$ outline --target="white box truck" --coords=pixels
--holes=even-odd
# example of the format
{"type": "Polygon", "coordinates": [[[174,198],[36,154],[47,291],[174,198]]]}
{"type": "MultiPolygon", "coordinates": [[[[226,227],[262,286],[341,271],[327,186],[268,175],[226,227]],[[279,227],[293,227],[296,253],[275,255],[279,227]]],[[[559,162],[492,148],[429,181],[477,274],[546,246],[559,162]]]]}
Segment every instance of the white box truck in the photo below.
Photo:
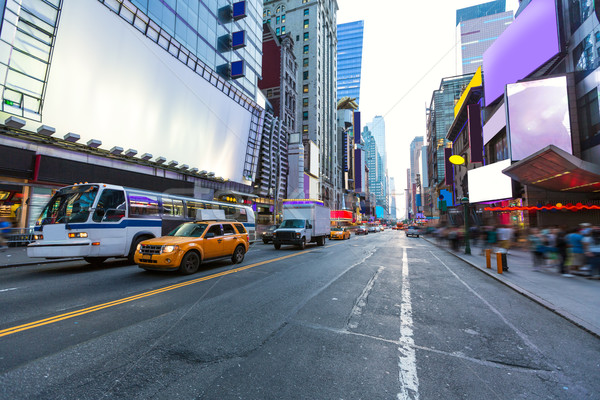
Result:
{"type": "Polygon", "coordinates": [[[305,248],[306,243],[315,242],[320,246],[324,246],[326,238],[330,236],[330,209],[317,203],[307,201],[305,202],[299,201],[292,204],[284,204],[283,209],[283,220],[279,228],[274,231],[273,242],[275,249],[279,249],[282,244],[289,244],[298,246],[301,250],[305,248]]]}

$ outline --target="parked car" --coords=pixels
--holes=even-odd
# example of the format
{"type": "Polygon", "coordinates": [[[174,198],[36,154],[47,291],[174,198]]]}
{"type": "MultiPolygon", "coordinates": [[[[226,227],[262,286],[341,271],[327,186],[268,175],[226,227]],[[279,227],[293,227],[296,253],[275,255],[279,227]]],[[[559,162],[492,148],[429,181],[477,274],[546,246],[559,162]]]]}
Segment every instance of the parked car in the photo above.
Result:
{"type": "Polygon", "coordinates": [[[187,222],[180,225],[172,231],[168,235],[143,241],[137,246],[134,257],[134,262],[141,268],[148,270],[160,270],[165,271],[176,270],[185,275],[197,272],[201,263],[208,260],[223,258],[231,258],[233,263],[241,263],[249,247],[249,235],[241,223],[214,220],[216,221],[209,221],[187,222]]]}
{"type": "Polygon", "coordinates": [[[269,227],[268,227],[266,231],[262,233],[262,240],[264,244],[267,244],[273,241],[274,232],[278,227],[277,225],[273,225],[269,227]]]}
{"type": "Polygon", "coordinates": [[[355,235],[360,235],[362,234],[367,235],[368,233],[368,231],[366,227],[362,225],[360,227],[359,225],[355,231],[355,235]]]}
{"type": "Polygon", "coordinates": [[[414,226],[409,226],[406,231],[406,235],[407,237],[411,236],[414,237],[416,236],[418,238],[420,234],[420,231],[418,227],[414,226]]]}
{"type": "Polygon", "coordinates": [[[368,228],[368,232],[370,233],[372,232],[374,233],[379,232],[379,228],[378,227],[374,225],[370,225],[368,228]]]}
{"type": "Polygon", "coordinates": [[[333,227],[335,228],[331,228],[330,239],[342,239],[340,240],[350,239],[350,232],[347,228],[339,227],[333,227]]]}

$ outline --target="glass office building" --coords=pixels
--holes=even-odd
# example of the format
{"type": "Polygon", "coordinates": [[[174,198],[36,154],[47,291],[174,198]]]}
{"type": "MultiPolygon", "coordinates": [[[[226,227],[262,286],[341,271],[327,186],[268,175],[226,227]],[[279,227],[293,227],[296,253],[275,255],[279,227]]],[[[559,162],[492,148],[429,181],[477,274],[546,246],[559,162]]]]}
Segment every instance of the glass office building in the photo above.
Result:
{"type": "Polygon", "coordinates": [[[156,23],[167,33],[173,37],[192,53],[214,70],[217,70],[219,66],[233,63],[237,61],[244,61],[244,76],[234,80],[234,84],[241,86],[251,97],[256,98],[257,80],[261,73],[262,53],[262,25],[257,17],[262,14],[262,0],[245,0],[245,14],[251,18],[245,18],[226,20],[220,15],[222,8],[231,5],[231,0],[170,0],[166,1],[144,0],[131,0],[131,2],[156,23]],[[234,41],[239,40],[243,41],[243,45],[232,43],[234,49],[230,51],[223,51],[223,42],[238,32],[244,32],[244,38],[231,37],[234,41]]]}
{"type": "Polygon", "coordinates": [[[364,21],[357,21],[337,25],[337,39],[338,37],[337,52],[338,65],[337,74],[337,84],[338,88],[337,95],[338,100],[344,97],[356,98],[356,104],[359,104],[362,57],[364,21]]]}
{"type": "Polygon", "coordinates": [[[492,2],[486,3],[462,9],[457,10],[456,15],[457,71],[464,74],[475,72],[479,66],[483,64],[483,54],[513,21],[513,11],[505,11],[505,0],[499,0],[492,2]]]}

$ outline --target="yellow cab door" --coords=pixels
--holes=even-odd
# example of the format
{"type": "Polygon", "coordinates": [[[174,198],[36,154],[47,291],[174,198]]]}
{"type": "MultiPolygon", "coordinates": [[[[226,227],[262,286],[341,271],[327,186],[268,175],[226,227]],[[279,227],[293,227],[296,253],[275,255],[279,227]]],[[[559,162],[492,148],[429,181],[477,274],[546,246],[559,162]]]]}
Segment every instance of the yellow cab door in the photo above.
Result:
{"type": "Polygon", "coordinates": [[[234,227],[230,224],[223,224],[223,233],[224,233],[222,245],[223,245],[224,256],[228,255],[232,255],[234,251],[237,244],[236,231],[235,233],[234,227]]]}
{"type": "Polygon", "coordinates": [[[223,237],[222,228],[220,224],[215,224],[210,227],[204,235],[204,258],[207,259],[218,257],[220,257],[223,251],[223,237]]]}

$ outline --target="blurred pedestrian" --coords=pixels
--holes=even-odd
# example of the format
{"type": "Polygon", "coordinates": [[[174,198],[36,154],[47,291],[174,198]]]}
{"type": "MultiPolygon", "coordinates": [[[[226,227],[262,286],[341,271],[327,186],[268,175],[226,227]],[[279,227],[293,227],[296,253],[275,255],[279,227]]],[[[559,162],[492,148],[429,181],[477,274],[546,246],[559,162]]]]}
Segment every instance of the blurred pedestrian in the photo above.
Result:
{"type": "Polygon", "coordinates": [[[0,217],[0,249],[3,249],[7,247],[7,236],[12,225],[6,218],[0,217]]]}
{"type": "Polygon", "coordinates": [[[565,266],[566,261],[567,257],[567,249],[566,234],[565,229],[557,228],[554,229],[555,239],[555,244],[558,256],[558,261],[559,271],[562,275],[568,273],[565,266]]]}
{"type": "Polygon", "coordinates": [[[586,250],[586,254],[588,262],[590,266],[590,274],[588,278],[593,279],[600,279],[600,228],[596,227],[592,231],[591,236],[592,240],[589,244],[586,250]]]}
{"type": "Polygon", "coordinates": [[[562,275],[565,277],[571,277],[575,276],[570,272],[578,271],[585,263],[584,245],[582,241],[583,237],[578,228],[572,228],[566,236],[567,248],[567,259],[565,266],[567,271],[562,275]]]}
{"type": "Polygon", "coordinates": [[[544,247],[543,239],[540,233],[538,228],[530,228],[528,239],[530,250],[533,256],[533,267],[534,271],[540,271],[542,266],[545,265],[544,252],[545,245],[544,247]]]}
{"type": "Polygon", "coordinates": [[[511,243],[513,236],[513,232],[512,228],[507,225],[502,225],[497,231],[499,246],[503,251],[504,253],[508,253],[509,248],[511,247],[511,243]]]}

